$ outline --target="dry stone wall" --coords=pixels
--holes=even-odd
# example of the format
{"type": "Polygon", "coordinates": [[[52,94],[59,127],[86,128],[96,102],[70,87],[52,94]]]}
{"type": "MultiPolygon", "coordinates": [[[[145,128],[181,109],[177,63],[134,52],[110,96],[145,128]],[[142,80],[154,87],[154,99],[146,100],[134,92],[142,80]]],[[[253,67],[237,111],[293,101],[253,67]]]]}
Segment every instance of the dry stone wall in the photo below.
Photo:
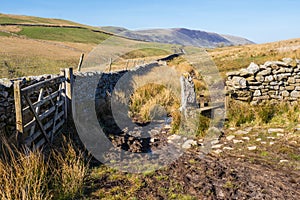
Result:
{"type": "MultiPolygon", "coordinates": [[[[14,98],[14,92],[13,85],[16,80],[21,80],[21,88],[28,86],[47,79],[53,78],[59,76],[57,75],[50,75],[46,74],[48,75],[34,76],[29,76],[11,80],[6,78],[0,79],[0,136],[3,135],[10,135],[16,131],[15,107],[14,98]]],[[[36,94],[37,98],[38,94],[36,94]]]]}
{"type": "Polygon", "coordinates": [[[285,58],[280,61],[269,61],[262,65],[258,65],[252,62],[248,68],[237,71],[227,73],[226,85],[227,87],[227,93],[233,98],[237,100],[249,102],[253,105],[256,105],[262,102],[269,101],[287,101],[292,103],[296,103],[300,98],[300,60],[296,59],[294,60],[290,58],[285,58]]]}

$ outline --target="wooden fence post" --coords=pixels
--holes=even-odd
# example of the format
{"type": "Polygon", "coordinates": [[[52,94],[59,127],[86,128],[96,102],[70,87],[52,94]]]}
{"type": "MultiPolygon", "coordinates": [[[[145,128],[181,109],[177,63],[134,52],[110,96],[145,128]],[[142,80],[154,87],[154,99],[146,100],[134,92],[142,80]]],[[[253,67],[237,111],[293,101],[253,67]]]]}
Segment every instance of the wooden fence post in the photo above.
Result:
{"type": "Polygon", "coordinates": [[[72,117],[72,98],[73,82],[73,68],[66,68],[65,71],[65,75],[66,81],[65,86],[66,86],[65,90],[66,94],[66,106],[65,111],[67,115],[67,117],[72,117]]]}
{"type": "Polygon", "coordinates": [[[21,89],[20,87],[21,81],[15,81],[14,84],[14,94],[15,104],[16,122],[16,138],[18,143],[20,143],[23,138],[23,132],[24,134],[23,125],[22,108],[22,104],[21,89]]]}
{"type": "Polygon", "coordinates": [[[82,63],[84,58],[84,54],[81,54],[81,55],[78,66],[77,71],[80,72],[81,70],[82,63]]]}

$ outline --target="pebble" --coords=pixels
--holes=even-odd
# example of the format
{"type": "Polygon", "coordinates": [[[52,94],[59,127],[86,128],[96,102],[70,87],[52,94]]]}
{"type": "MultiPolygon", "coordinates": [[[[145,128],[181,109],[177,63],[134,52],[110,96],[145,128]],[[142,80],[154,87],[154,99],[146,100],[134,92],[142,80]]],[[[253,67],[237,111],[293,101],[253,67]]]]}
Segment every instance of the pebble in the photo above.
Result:
{"type": "Polygon", "coordinates": [[[214,150],[213,153],[218,154],[222,153],[222,150],[218,149],[216,150],[214,150]]]}
{"type": "Polygon", "coordinates": [[[279,133],[277,133],[277,137],[283,137],[284,135],[285,134],[279,133]]]}
{"type": "Polygon", "coordinates": [[[233,140],[233,142],[234,144],[239,143],[243,143],[245,141],[241,140],[233,140]]]}
{"type": "Polygon", "coordinates": [[[257,138],[256,141],[261,141],[262,139],[261,138],[257,138]]]}
{"type": "Polygon", "coordinates": [[[176,135],[174,134],[170,136],[166,139],[171,140],[180,140],[181,138],[181,136],[180,135],[176,135]]]}
{"type": "Polygon", "coordinates": [[[213,140],[210,142],[213,146],[214,145],[219,143],[219,140],[217,139],[213,140]]]}
{"type": "Polygon", "coordinates": [[[192,147],[193,146],[197,145],[197,142],[194,140],[190,139],[186,141],[185,141],[182,146],[183,149],[188,149],[192,147]]]}
{"type": "Polygon", "coordinates": [[[224,147],[223,150],[233,150],[233,148],[231,147],[224,147]]]}
{"type": "Polygon", "coordinates": [[[166,129],[171,129],[171,125],[168,124],[163,127],[166,129]]]}
{"type": "Polygon", "coordinates": [[[261,144],[268,144],[264,141],[262,141],[261,144]]]}
{"type": "Polygon", "coordinates": [[[252,151],[257,149],[257,147],[255,146],[251,146],[247,148],[249,149],[247,150],[252,151]]]}
{"type": "Polygon", "coordinates": [[[235,132],[235,134],[240,135],[244,135],[250,133],[248,132],[243,130],[239,130],[235,132]]]}
{"type": "Polygon", "coordinates": [[[230,128],[228,129],[232,131],[236,130],[237,129],[232,127],[230,128]]]}
{"type": "Polygon", "coordinates": [[[280,128],[269,128],[268,131],[269,134],[274,133],[284,133],[284,129],[280,128]]]}
{"type": "Polygon", "coordinates": [[[290,162],[287,160],[281,160],[278,162],[283,163],[290,162]]]}
{"type": "Polygon", "coordinates": [[[218,145],[214,145],[210,148],[215,149],[220,149],[222,146],[222,144],[216,144],[218,145]]]}
{"type": "Polygon", "coordinates": [[[267,139],[271,139],[274,140],[276,138],[274,137],[267,137],[267,139]]]}
{"type": "Polygon", "coordinates": [[[276,144],[273,142],[268,143],[271,145],[276,144]]]}
{"type": "Polygon", "coordinates": [[[244,131],[248,132],[252,131],[253,128],[252,127],[248,127],[244,129],[244,131]]]}
{"type": "Polygon", "coordinates": [[[230,141],[236,137],[234,135],[230,135],[226,137],[226,140],[230,141]]]}
{"type": "Polygon", "coordinates": [[[243,140],[248,140],[249,142],[250,138],[248,137],[242,137],[243,140]]]}

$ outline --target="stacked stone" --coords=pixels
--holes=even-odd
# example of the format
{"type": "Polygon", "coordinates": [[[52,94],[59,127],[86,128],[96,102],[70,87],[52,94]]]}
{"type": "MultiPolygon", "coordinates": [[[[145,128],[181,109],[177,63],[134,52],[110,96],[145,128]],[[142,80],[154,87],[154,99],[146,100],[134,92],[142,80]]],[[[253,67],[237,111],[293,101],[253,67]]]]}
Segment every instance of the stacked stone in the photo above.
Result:
{"type": "Polygon", "coordinates": [[[237,71],[227,73],[227,79],[226,81],[227,91],[231,96],[233,98],[238,100],[251,102],[252,106],[267,100],[278,101],[288,101],[292,103],[296,103],[300,98],[300,60],[296,59],[294,60],[290,58],[285,58],[280,61],[268,61],[262,65],[258,65],[252,62],[248,68],[237,71]]]}
{"type": "MultiPolygon", "coordinates": [[[[25,87],[50,78],[56,77],[58,75],[50,75],[46,74],[48,75],[34,76],[24,77],[12,80],[6,78],[0,79],[0,135],[6,135],[8,136],[13,134],[16,130],[15,110],[13,85],[15,80],[21,80],[21,87],[25,87]]],[[[33,98],[37,98],[39,94],[33,94],[33,98]]]]}

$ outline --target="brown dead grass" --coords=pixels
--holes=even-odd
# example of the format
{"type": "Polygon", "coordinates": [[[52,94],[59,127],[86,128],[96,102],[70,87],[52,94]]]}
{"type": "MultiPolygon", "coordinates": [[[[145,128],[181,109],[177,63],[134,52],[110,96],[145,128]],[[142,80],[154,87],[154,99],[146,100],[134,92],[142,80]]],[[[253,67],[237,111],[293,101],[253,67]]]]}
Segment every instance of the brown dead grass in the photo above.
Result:
{"type": "Polygon", "coordinates": [[[224,76],[226,72],[243,68],[247,67],[251,62],[255,62],[258,64],[262,64],[267,61],[274,60],[279,60],[283,58],[287,57],[295,59],[300,57],[300,38],[294,39],[276,42],[263,44],[259,44],[240,46],[231,47],[227,47],[212,49],[207,50],[210,55],[222,74],[224,76]]]}
{"type": "Polygon", "coordinates": [[[9,32],[13,33],[17,33],[21,31],[22,29],[20,27],[16,26],[0,26],[0,31],[9,32]]]}

